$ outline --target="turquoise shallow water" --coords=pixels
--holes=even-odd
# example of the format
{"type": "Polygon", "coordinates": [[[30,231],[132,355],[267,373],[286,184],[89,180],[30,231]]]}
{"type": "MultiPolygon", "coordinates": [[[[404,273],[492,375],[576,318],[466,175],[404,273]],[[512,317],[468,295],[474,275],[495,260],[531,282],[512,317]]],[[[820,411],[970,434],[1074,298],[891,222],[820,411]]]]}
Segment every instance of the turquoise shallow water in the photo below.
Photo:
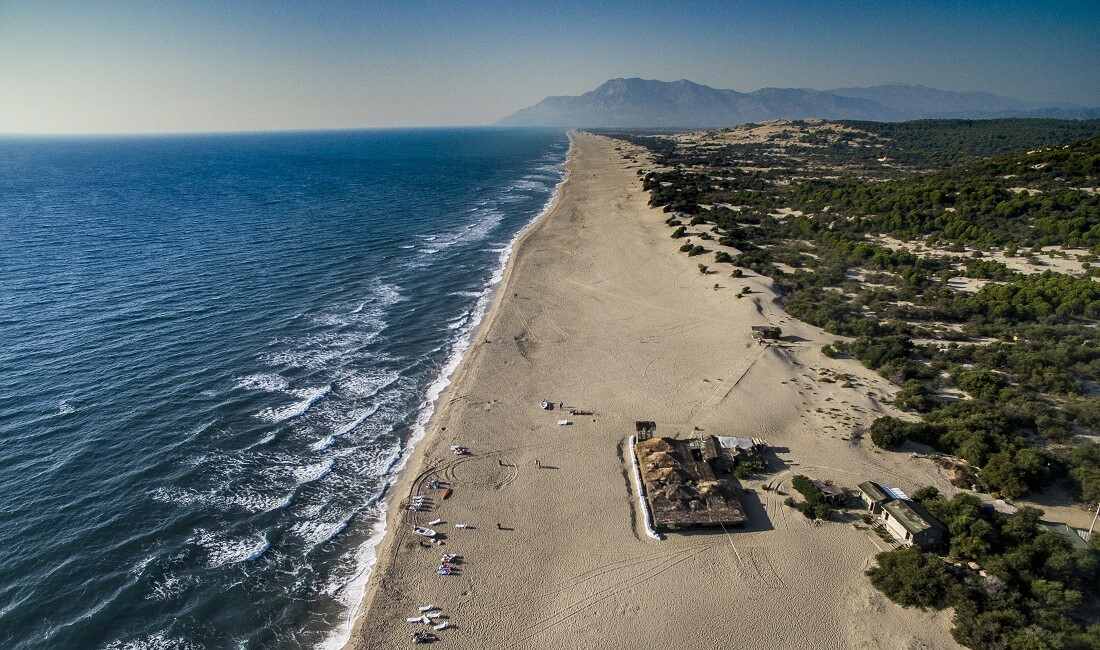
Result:
{"type": "Polygon", "coordinates": [[[442,387],[483,307],[513,236],[543,209],[561,178],[568,142],[564,132],[548,130],[453,129],[213,136],[0,140],[0,568],[0,648],[297,648],[336,643],[371,560],[369,539],[378,532],[380,496],[427,413],[426,401],[442,387]]]}

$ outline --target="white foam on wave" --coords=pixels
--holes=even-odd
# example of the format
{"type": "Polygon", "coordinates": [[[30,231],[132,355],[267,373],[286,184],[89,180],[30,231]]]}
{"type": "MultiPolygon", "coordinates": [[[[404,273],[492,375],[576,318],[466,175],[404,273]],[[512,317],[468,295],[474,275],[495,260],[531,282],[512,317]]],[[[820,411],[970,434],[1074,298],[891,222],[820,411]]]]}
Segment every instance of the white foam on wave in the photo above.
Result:
{"type": "Polygon", "coordinates": [[[191,586],[197,582],[197,579],[191,576],[181,576],[177,574],[167,574],[154,581],[150,587],[150,591],[145,596],[145,600],[162,601],[160,602],[171,600],[177,598],[191,586]]]}
{"type": "Polygon", "coordinates": [[[253,390],[273,392],[285,390],[289,385],[287,379],[276,373],[259,373],[236,378],[236,386],[246,390],[253,390]]]}
{"type": "Polygon", "coordinates": [[[372,407],[365,409],[355,413],[350,421],[342,425],[334,432],[333,436],[340,437],[346,435],[351,432],[379,410],[380,406],[376,405],[372,407]]]}
{"type": "Polygon", "coordinates": [[[399,380],[401,376],[396,370],[375,370],[370,372],[354,371],[343,371],[338,374],[337,387],[341,394],[345,394],[360,399],[370,398],[399,380]]]}
{"type": "Polygon", "coordinates": [[[261,439],[245,447],[242,451],[247,451],[257,447],[265,445],[271,442],[275,439],[276,435],[274,432],[270,432],[261,439]]]}
{"type": "MultiPolygon", "coordinates": [[[[436,379],[429,385],[414,422],[408,442],[395,456],[387,471],[391,476],[386,486],[392,485],[398,473],[404,469],[416,446],[423,438],[439,398],[450,382],[470,345],[474,333],[484,317],[491,303],[496,286],[502,281],[514,246],[524,234],[550,212],[568,178],[562,162],[552,167],[560,173],[560,179],[541,210],[526,226],[516,233],[499,255],[497,265],[485,288],[480,293],[466,325],[455,337],[450,353],[436,379]]],[[[378,509],[378,524],[372,534],[355,553],[353,574],[348,581],[326,588],[325,592],[348,607],[329,636],[317,647],[326,650],[336,650],[344,647],[350,637],[352,627],[358,615],[371,571],[376,562],[376,548],[386,534],[386,508],[382,503],[378,509]]]]}
{"type": "Polygon", "coordinates": [[[102,650],[201,650],[201,646],[195,644],[185,639],[176,637],[169,637],[166,632],[162,631],[135,639],[125,640],[116,640],[103,645],[102,650]]]}
{"type": "Polygon", "coordinates": [[[441,233],[437,235],[423,236],[422,239],[431,243],[429,247],[423,248],[418,252],[422,258],[432,255],[457,244],[475,242],[485,239],[493,229],[500,225],[504,219],[505,215],[501,210],[489,205],[480,206],[470,210],[475,216],[473,221],[464,224],[460,227],[445,233],[441,233]]]}
{"type": "Polygon", "coordinates": [[[405,300],[399,286],[387,283],[378,283],[371,288],[367,296],[358,300],[338,304],[305,316],[313,323],[326,329],[304,336],[273,339],[269,345],[270,350],[259,354],[259,360],[267,365],[293,367],[315,370],[329,367],[332,362],[340,362],[374,341],[387,328],[386,310],[393,305],[405,300]]]}
{"type": "Polygon", "coordinates": [[[307,546],[311,549],[327,542],[346,529],[352,518],[353,514],[349,514],[335,521],[315,520],[300,521],[289,528],[290,532],[301,540],[307,546]]]}
{"type": "Polygon", "coordinates": [[[271,423],[278,423],[304,414],[311,406],[331,392],[332,384],[327,384],[323,386],[287,391],[302,399],[279,409],[268,407],[253,416],[271,423]]]}
{"type": "Polygon", "coordinates": [[[325,332],[308,336],[295,340],[275,340],[272,345],[288,345],[285,349],[259,354],[260,361],[269,365],[302,368],[313,370],[325,367],[331,362],[347,355],[348,351],[370,343],[378,333],[369,331],[362,333],[325,332]]]}
{"type": "Polygon", "coordinates": [[[233,537],[203,529],[197,529],[189,541],[200,547],[206,554],[208,567],[216,568],[257,559],[270,547],[270,543],[264,533],[246,537],[233,537]]]}
{"type": "Polygon", "coordinates": [[[76,409],[72,406],[68,400],[61,400],[58,404],[58,415],[67,415],[75,412],[76,409]]]}
{"type": "Polygon", "coordinates": [[[129,574],[135,577],[140,577],[144,572],[147,566],[156,559],[157,555],[148,555],[140,560],[130,569],[129,574]]]}
{"type": "Polygon", "coordinates": [[[254,492],[246,492],[223,494],[216,491],[202,492],[190,489],[161,487],[153,490],[148,495],[155,501],[183,506],[189,509],[200,507],[224,512],[239,509],[254,513],[269,512],[284,507],[289,503],[289,496],[264,495],[254,492]]]}
{"type": "Polygon", "coordinates": [[[316,441],[309,446],[312,451],[322,451],[328,449],[335,441],[336,437],[334,434],[330,434],[316,441]]]}
{"type": "Polygon", "coordinates": [[[332,470],[334,463],[334,459],[330,457],[325,459],[320,462],[292,468],[291,474],[296,482],[295,488],[318,480],[322,478],[332,470]]]}
{"type": "Polygon", "coordinates": [[[548,186],[547,183],[529,178],[524,178],[514,182],[509,189],[512,191],[539,192],[543,192],[548,190],[548,186]]]}

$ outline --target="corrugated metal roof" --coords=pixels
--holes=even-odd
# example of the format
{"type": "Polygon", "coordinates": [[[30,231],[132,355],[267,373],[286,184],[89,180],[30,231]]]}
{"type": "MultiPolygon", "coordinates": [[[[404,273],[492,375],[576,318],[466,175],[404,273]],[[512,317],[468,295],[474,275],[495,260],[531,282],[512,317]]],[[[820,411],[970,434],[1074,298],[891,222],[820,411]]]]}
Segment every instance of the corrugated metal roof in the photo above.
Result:
{"type": "Polygon", "coordinates": [[[756,443],[756,439],[749,437],[727,436],[715,436],[720,446],[724,448],[737,448],[745,450],[752,449],[756,443]]]}
{"type": "Polygon", "coordinates": [[[892,486],[883,485],[882,488],[891,496],[896,499],[909,499],[906,493],[900,489],[892,486]]]}

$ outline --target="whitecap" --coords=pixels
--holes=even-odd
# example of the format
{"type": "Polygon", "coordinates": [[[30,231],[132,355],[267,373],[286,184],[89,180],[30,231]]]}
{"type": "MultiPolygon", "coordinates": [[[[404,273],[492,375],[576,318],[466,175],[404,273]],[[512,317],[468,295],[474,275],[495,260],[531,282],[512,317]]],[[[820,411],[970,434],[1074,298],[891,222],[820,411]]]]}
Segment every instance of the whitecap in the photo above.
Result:
{"type": "Polygon", "coordinates": [[[193,584],[198,581],[193,577],[187,576],[182,576],[175,574],[167,574],[152,583],[150,590],[145,597],[146,600],[163,601],[171,600],[177,598],[193,584]]]}
{"type": "Polygon", "coordinates": [[[200,650],[201,646],[192,643],[182,638],[167,636],[164,631],[125,641],[115,640],[102,646],[103,650],[200,650]]]}
{"type": "Polygon", "coordinates": [[[334,521],[302,521],[297,523],[290,528],[290,532],[299,538],[308,546],[312,548],[328,542],[340,533],[346,529],[351,520],[351,514],[341,519],[334,521]]]}
{"type": "Polygon", "coordinates": [[[189,510],[201,507],[221,511],[228,511],[237,509],[255,513],[272,511],[286,506],[289,502],[289,495],[267,495],[252,491],[226,494],[220,494],[216,491],[206,492],[181,488],[163,487],[152,490],[148,495],[155,501],[182,506],[189,510]]]}
{"type": "Polygon", "coordinates": [[[260,373],[236,378],[236,387],[247,390],[270,391],[280,391],[285,390],[288,386],[288,381],[283,377],[276,373],[260,373]]]}
{"type": "Polygon", "coordinates": [[[341,373],[337,383],[340,393],[361,399],[372,397],[398,380],[400,376],[398,372],[391,370],[385,370],[366,373],[346,371],[341,373]]]}
{"type": "Polygon", "coordinates": [[[202,548],[206,555],[208,567],[216,568],[257,559],[270,547],[270,543],[265,535],[261,534],[245,537],[232,537],[202,529],[198,529],[190,541],[202,548]]]}
{"type": "Polygon", "coordinates": [[[322,478],[330,472],[334,464],[334,458],[327,458],[321,462],[292,468],[291,473],[296,482],[296,487],[307,484],[322,478]]]}
{"type": "Polygon", "coordinates": [[[275,439],[276,435],[274,432],[270,432],[261,439],[245,447],[244,451],[250,450],[256,447],[265,445],[271,442],[275,439]]]}
{"type": "Polygon", "coordinates": [[[330,434],[321,439],[316,441],[310,445],[310,449],[314,451],[322,451],[329,448],[335,440],[335,435],[330,434]]]}
{"type": "Polygon", "coordinates": [[[302,415],[319,400],[326,396],[332,389],[332,385],[328,384],[324,386],[288,391],[301,399],[299,401],[277,409],[268,407],[253,416],[274,424],[302,415]]]}

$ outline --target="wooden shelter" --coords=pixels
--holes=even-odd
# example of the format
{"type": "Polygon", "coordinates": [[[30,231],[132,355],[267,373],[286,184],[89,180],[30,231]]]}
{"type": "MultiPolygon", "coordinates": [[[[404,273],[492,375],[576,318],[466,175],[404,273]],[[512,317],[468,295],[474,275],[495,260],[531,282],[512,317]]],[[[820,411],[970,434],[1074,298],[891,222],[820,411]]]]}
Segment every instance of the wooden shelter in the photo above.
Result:
{"type": "Polygon", "coordinates": [[[743,525],[747,519],[739,497],[739,487],[732,477],[725,476],[722,449],[714,435],[680,439],[665,437],[651,437],[635,442],[635,452],[654,526],[658,530],[674,530],[704,527],[733,527],[743,525]]]}

